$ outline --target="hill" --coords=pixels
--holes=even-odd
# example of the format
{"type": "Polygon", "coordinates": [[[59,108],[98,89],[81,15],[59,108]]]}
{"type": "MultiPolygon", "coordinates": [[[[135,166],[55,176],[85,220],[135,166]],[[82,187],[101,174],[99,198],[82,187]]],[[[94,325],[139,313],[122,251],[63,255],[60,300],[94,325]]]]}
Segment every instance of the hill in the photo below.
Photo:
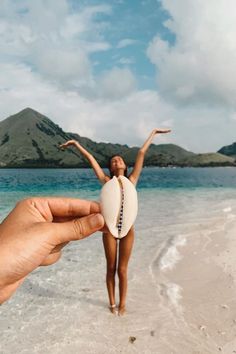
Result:
{"type": "Polygon", "coordinates": [[[197,167],[205,167],[228,166],[234,166],[236,161],[232,158],[219,153],[206,153],[202,154],[198,154],[196,155],[192,158],[186,161],[186,162],[188,166],[197,167]]]}
{"type": "Polygon", "coordinates": [[[76,165],[82,162],[82,157],[76,152],[68,149],[63,155],[58,147],[59,144],[70,138],[58,125],[54,124],[51,120],[37,112],[29,108],[27,108],[22,111],[9,117],[0,123],[0,165],[6,167],[54,167],[66,164],[76,165]]]}
{"type": "Polygon", "coordinates": [[[230,156],[236,158],[236,142],[234,143],[233,143],[230,145],[222,147],[218,152],[227,156],[230,156]]]}
{"type": "MultiPolygon", "coordinates": [[[[88,163],[77,149],[73,147],[62,151],[58,146],[67,140],[74,139],[80,142],[86,149],[92,153],[102,167],[106,167],[109,157],[116,154],[122,155],[129,166],[133,165],[139,148],[126,145],[107,143],[102,142],[98,143],[74,133],[64,132],[60,127],[47,117],[30,108],[26,108],[20,112],[11,116],[0,122],[0,167],[19,167],[23,168],[40,167],[60,168],[65,167],[89,167],[88,163]]],[[[219,153],[205,154],[196,154],[173,144],[162,144],[158,145],[152,144],[149,149],[145,157],[145,166],[209,166],[234,165],[234,158],[223,155],[219,153]]]]}

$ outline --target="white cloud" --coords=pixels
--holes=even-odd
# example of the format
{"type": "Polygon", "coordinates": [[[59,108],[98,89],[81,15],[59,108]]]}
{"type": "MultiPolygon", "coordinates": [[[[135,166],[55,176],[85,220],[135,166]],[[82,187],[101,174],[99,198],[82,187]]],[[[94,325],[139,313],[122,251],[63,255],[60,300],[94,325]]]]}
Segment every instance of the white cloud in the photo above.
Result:
{"type": "Polygon", "coordinates": [[[160,92],[168,99],[180,104],[197,104],[236,106],[236,43],[235,39],[236,27],[235,15],[236,11],[236,4],[234,0],[227,1],[227,7],[224,0],[219,0],[216,2],[213,0],[179,0],[177,3],[170,0],[162,0],[163,8],[168,11],[171,17],[165,24],[176,36],[176,41],[172,46],[158,36],[156,36],[149,45],[147,52],[149,59],[157,66],[157,79],[160,92]]]}
{"type": "Polygon", "coordinates": [[[120,40],[117,45],[117,48],[123,48],[128,46],[133,45],[137,43],[137,40],[132,39],[128,38],[126,38],[121,40],[120,40]]]}
{"type": "Polygon", "coordinates": [[[134,90],[122,98],[110,100],[102,97],[92,100],[81,96],[74,91],[63,91],[51,83],[42,79],[40,75],[32,72],[26,65],[0,64],[0,104],[1,120],[12,114],[16,113],[26,107],[31,107],[46,115],[66,131],[74,132],[98,141],[104,141],[138,146],[142,144],[154,127],[169,127],[173,130],[170,135],[158,136],[153,143],[174,143],[193,151],[215,151],[227,143],[233,142],[235,138],[235,122],[232,115],[227,121],[225,117],[229,116],[229,112],[225,109],[215,109],[205,108],[200,111],[192,107],[178,110],[172,105],[166,102],[157,92],[149,90],[143,91],[134,90]]]}
{"type": "MultiPolygon", "coordinates": [[[[152,63],[157,67],[158,91],[150,90],[139,90],[137,82],[137,78],[129,68],[120,68],[114,67],[97,77],[92,73],[96,62],[101,64],[100,60],[94,58],[91,53],[108,50],[112,47],[105,36],[109,28],[108,22],[101,20],[101,14],[109,16],[112,10],[111,6],[103,5],[82,7],[72,13],[67,0],[53,0],[23,1],[2,0],[0,10],[0,110],[2,119],[29,106],[48,116],[66,131],[71,131],[98,141],[107,141],[140,146],[154,127],[172,127],[172,135],[158,136],[154,142],[172,142],[194,151],[213,151],[228,143],[235,141],[236,54],[234,36],[236,29],[234,18],[235,3],[231,0],[225,5],[222,0],[217,2],[198,0],[179,0],[177,4],[170,0],[162,0],[163,6],[172,16],[165,24],[176,36],[176,42],[172,45],[157,36],[149,43],[147,54],[152,63]]],[[[135,69],[139,70],[138,61],[135,56],[131,58],[121,57],[116,47],[115,53],[111,59],[119,65],[130,65],[133,58],[137,64],[135,69]]],[[[135,44],[135,40],[125,38],[118,43],[119,49],[135,44]]]]}
{"type": "Polygon", "coordinates": [[[77,49],[76,52],[72,51],[65,51],[62,49],[57,49],[53,48],[46,51],[47,52],[41,51],[35,51],[35,56],[34,61],[37,66],[38,71],[51,80],[65,88],[73,87],[75,88],[85,84],[88,85],[92,80],[91,70],[90,66],[90,62],[86,54],[81,50],[77,49]]]}
{"type": "Polygon", "coordinates": [[[0,104],[1,120],[17,112],[26,107],[31,107],[46,115],[62,127],[65,131],[76,132],[81,135],[100,141],[105,141],[121,143],[132,145],[141,144],[150,132],[156,126],[162,126],[165,119],[171,119],[172,115],[172,109],[164,102],[160,98],[157,93],[150,91],[134,91],[121,99],[110,101],[104,98],[100,98],[92,101],[88,99],[84,98],[72,91],[64,92],[56,88],[53,84],[46,82],[37,74],[33,72],[24,65],[0,64],[0,70],[3,74],[0,78],[0,87],[3,88],[0,92],[0,104]]]}
{"type": "Polygon", "coordinates": [[[55,0],[35,1],[23,0],[17,3],[11,0],[4,0],[4,4],[1,13],[4,17],[0,25],[0,60],[6,60],[9,62],[27,61],[28,65],[36,71],[46,80],[53,80],[54,83],[65,89],[70,89],[74,86],[75,90],[82,86],[86,86],[91,87],[93,80],[93,76],[90,53],[108,50],[111,46],[103,38],[102,32],[106,24],[96,20],[96,15],[101,14],[109,14],[111,11],[111,7],[107,5],[88,6],[82,9],[77,13],[71,13],[69,8],[68,1],[64,0],[59,1],[55,0]]]}
{"type": "Polygon", "coordinates": [[[89,41],[93,42],[97,39],[99,43],[103,37],[101,33],[103,29],[107,27],[107,22],[96,21],[96,16],[99,14],[105,14],[109,15],[111,12],[111,7],[108,5],[101,5],[103,4],[95,6],[89,6],[82,8],[79,12],[75,13],[71,13],[66,16],[64,23],[64,25],[60,27],[60,32],[63,37],[67,39],[71,40],[71,38],[76,39],[80,36],[84,39],[91,40],[89,41]]]}
{"type": "Polygon", "coordinates": [[[103,74],[103,75],[98,82],[98,94],[107,99],[119,99],[128,95],[135,91],[137,85],[135,77],[131,71],[127,68],[118,68],[116,67],[111,70],[103,74]]]}
{"type": "Polygon", "coordinates": [[[126,65],[130,65],[135,63],[135,62],[134,58],[123,57],[119,59],[118,62],[119,64],[126,65]]]}

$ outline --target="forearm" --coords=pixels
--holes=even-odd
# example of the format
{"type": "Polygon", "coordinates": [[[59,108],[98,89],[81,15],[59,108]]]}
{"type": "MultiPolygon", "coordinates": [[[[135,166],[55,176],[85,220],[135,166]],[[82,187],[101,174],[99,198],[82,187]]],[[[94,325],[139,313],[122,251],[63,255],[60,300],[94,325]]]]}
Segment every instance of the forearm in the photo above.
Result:
{"type": "Polygon", "coordinates": [[[80,151],[86,159],[87,159],[91,166],[93,168],[96,175],[99,179],[103,181],[105,176],[105,175],[99,164],[93,156],[92,154],[91,154],[77,142],[76,141],[75,145],[80,151]]]}
{"type": "Polygon", "coordinates": [[[144,154],[145,154],[152,142],[155,134],[152,132],[148,138],[144,143],[140,149],[139,151],[143,153],[144,154]]]}
{"type": "Polygon", "coordinates": [[[79,144],[81,143],[75,142],[74,144],[82,154],[85,158],[89,160],[91,157],[92,156],[84,147],[79,144]]]}
{"type": "Polygon", "coordinates": [[[145,156],[145,154],[149,147],[152,142],[154,135],[155,135],[153,130],[152,132],[144,143],[142,147],[138,151],[136,159],[133,170],[129,177],[132,183],[133,182],[135,184],[137,183],[139,176],[143,167],[145,156]]]}

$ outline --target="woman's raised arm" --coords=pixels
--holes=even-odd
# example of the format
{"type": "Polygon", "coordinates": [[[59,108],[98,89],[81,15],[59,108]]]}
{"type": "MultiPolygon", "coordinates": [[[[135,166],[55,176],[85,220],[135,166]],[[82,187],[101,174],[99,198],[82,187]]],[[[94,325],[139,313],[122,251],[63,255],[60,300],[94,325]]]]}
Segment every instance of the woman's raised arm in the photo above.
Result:
{"type": "Polygon", "coordinates": [[[74,140],[70,140],[65,143],[59,146],[63,149],[71,145],[76,147],[83,155],[89,162],[99,180],[102,184],[103,184],[109,180],[110,178],[110,177],[106,175],[96,160],[91,153],[90,153],[83,147],[81,145],[78,141],[74,140]]]}
{"type": "Polygon", "coordinates": [[[145,155],[153,139],[156,134],[161,134],[168,133],[172,130],[168,129],[154,129],[151,133],[147,140],[146,140],[143,145],[139,150],[136,159],[134,167],[129,177],[130,181],[134,184],[136,185],[138,181],[139,177],[143,167],[143,163],[144,161],[145,155]]]}

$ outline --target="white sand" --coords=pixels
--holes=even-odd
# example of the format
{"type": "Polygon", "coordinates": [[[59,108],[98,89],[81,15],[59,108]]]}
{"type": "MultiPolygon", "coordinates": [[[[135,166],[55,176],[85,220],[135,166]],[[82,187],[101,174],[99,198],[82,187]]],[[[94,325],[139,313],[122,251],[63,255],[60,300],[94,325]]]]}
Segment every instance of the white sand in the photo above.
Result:
{"type": "Polygon", "coordinates": [[[105,284],[105,262],[100,233],[78,243],[71,243],[64,251],[62,259],[54,266],[41,268],[32,273],[10,301],[0,307],[0,354],[20,353],[27,354],[41,353],[60,354],[114,353],[175,354],[214,354],[219,352],[230,354],[236,352],[236,292],[234,279],[236,274],[236,243],[235,239],[236,223],[236,204],[229,196],[193,192],[184,193],[149,195],[141,199],[139,216],[136,225],[136,241],[129,269],[129,287],[127,303],[127,315],[122,318],[113,316],[107,309],[107,296],[105,284]]]}
{"type": "Polygon", "coordinates": [[[236,222],[235,218],[228,214],[227,216],[219,218],[206,228],[206,225],[199,225],[196,230],[196,234],[187,239],[186,245],[178,248],[182,257],[174,269],[165,271],[165,283],[173,284],[178,284],[179,293],[180,297],[176,304],[169,305],[175,318],[175,324],[166,327],[163,333],[163,343],[160,347],[160,353],[180,353],[184,354],[195,353],[207,354],[220,353],[229,354],[236,353],[236,276],[236,222]],[[225,218],[229,219],[225,224],[225,218]]]}

